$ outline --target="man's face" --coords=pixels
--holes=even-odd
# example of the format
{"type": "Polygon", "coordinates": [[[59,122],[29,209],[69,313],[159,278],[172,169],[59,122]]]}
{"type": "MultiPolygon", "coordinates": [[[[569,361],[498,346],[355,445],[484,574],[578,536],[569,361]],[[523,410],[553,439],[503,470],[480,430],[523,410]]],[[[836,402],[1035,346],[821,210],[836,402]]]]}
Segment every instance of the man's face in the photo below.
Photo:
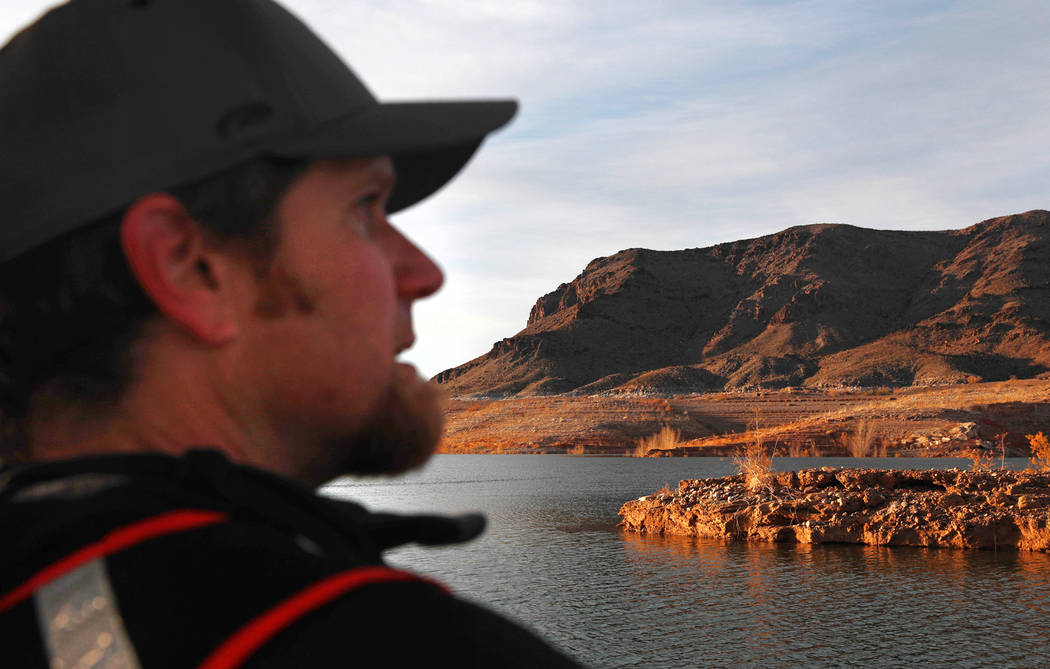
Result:
{"type": "Polygon", "coordinates": [[[369,159],[317,162],[295,182],[278,205],[279,244],[267,269],[256,277],[251,298],[244,301],[244,345],[239,355],[240,377],[249,379],[269,429],[276,431],[280,443],[293,445],[297,452],[285,454],[309,478],[325,478],[347,472],[400,471],[422,463],[433,451],[440,432],[440,414],[435,392],[419,378],[411,366],[395,362],[395,357],[414,342],[410,308],[414,300],[436,292],[444,277],[431,260],[388,223],[384,209],[396,176],[388,157],[369,159]]]}

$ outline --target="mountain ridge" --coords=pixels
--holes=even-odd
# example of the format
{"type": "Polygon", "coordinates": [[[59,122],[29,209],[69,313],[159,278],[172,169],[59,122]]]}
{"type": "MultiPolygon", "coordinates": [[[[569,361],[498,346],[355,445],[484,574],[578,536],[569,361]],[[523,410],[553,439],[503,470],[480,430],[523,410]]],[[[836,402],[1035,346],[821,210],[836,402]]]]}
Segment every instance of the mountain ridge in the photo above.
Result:
{"type": "Polygon", "coordinates": [[[932,385],[978,379],[1030,378],[1050,371],[1050,211],[1035,210],[991,219],[957,230],[933,231],[876,230],[841,224],[799,225],[767,236],[678,251],[629,249],[591,261],[575,279],[538,298],[523,330],[494,344],[489,352],[434,378],[455,395],[526,396],[554,394],[673,393],[800,386],[807,387],[932,385]]]}

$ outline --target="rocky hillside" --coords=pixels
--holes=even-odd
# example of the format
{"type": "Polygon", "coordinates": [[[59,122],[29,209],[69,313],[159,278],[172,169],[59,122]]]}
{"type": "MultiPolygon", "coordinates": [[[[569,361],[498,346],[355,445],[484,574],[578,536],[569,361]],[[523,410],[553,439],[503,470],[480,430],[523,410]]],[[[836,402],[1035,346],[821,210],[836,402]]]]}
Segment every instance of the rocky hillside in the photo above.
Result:
{"type": "Polygon", "coordinates": [[[839,224],[794,227],[773,235],[703,248],[669,252],[632,249],[592,261],[577,278],[538,299],[522,332],[496,343],[489,353],[435,377],[454,395],[521,396],[567,393],[681,393],[768,387],[904,386],[1034,377],[1050,372],[1050,212],[1040,210],[988,220],[961,230],[926,232],[872,230],[839,224]]]}

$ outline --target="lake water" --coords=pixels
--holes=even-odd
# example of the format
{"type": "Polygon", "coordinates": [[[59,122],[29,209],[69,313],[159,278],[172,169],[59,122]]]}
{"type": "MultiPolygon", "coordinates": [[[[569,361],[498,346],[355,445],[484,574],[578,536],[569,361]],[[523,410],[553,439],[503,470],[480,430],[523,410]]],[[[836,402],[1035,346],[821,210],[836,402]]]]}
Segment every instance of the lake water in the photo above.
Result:
{"type": "MultiPolygon", "coordinates": [[[[692,539],[637,536],[616,529],[620,504],[686,478],[703,478],[733,474],[733,464],[725,458],[611,458],[544,455],[437,455],[423,471],[398,479],[342,480],[325,488],[327,494],[356,500],[375,510],[430,512],[485,511],[490,522],[486,534],[471,544],[442,548],[405,547],[387,554],[391,563],[440,579],[461,596],[479,601],[533,628],[584,663],[596,667],[798,667],[862,666],[883,667],[1050,667],[1050,554],[861,546],[729,545],[692,539]]],[[[775,463],[780,470],[823,466],[873,466],[899,468],[966,467],[967,460],[784,458],[775,463]]]]}

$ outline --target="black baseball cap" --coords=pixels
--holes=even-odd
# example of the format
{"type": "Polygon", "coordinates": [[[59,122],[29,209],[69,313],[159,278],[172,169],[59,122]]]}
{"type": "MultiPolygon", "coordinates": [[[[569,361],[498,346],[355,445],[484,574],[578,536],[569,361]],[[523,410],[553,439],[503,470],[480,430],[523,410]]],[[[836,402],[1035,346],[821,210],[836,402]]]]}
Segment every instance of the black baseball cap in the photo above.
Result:
{"type": "Polygon", "coordinates": [[[390,155],[399,176],[387,210],[392,214],[431,195],[463,168],[487,134],[509,122],[518,107],[514,100],[447,101],[380,103],[339,57],[296,17],[272,0],[73,0],[48,12],[0,48],[0,263],[123,207],[144,195],[194,181],[260,156],[313,159],[351,158],[390,155]]]}

